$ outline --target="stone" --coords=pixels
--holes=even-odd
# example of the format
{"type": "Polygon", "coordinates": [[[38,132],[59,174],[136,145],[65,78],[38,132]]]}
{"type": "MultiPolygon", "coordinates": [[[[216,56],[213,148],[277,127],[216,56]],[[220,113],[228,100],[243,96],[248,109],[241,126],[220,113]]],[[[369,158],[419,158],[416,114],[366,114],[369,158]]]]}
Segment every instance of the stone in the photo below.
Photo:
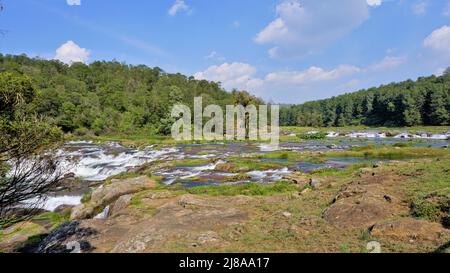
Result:
{"type": "Polygon", "coordinates": [[[212,231],[208,231],[204,233],[203,233],[199,236],[197,240],[199,244],[203,245],[208,244],[212,244],[217,242],[220,241],[220,237],[219,236],[216,232],[212,231]]]}
{"type": "Polygon", "coordinates": [[[422,220],[418,220],[410,217],[400,219],[374,225],[371,231],[371,236],[382,237],[405,241],[413,240],[416,241],[429,241],[436,242],[445,236],[450,235],[450,231],[445,229],[439,224],[426,221],[422,220]]]}
{"type": "Polygon", "coordinates": [[[283,179],[290,181],[295,184],[301,186],[307,185],[309,181],[308,177],[307,177],[301,173],[295,172],[283,177],[283,179]]]}
{"type": "Polygon", "coordinates": [[[112,207],[110,214],[111,216],[115,216],[116,215],[122,210],[126,208],[131,202],[133,195],[129,194],[128,195],[124,195],[118,198],[117,200],[112,207]]]}
{"type": "Polygon", "coordinates": [[[311,178],[310,181],[310,183],[309,183],[311,187],[315,190],[319,189],[320,188],[322,184],[320,180],[313,178],[311,178]]]}
{"type": "Polygon", "coordinates": [[[71,219],[74,220],[86,219],[92,217],[97,213],[101,212],[106,206],[114,202],[119,198],[124,195],[132,194],[138,192],[156,187],[157,183],[146,176],[139,177],[121,180],[113,179],[110,184],[109,184],[97,189],[92,193],[90,201],[88,203],[79,205],[73,209],[71,215],[71,219]]]}
{"type": "Polygon", "coordinates": [[[304,195],[310,193],[312,190],[309,188],[305,188],[307,189],[302,190],[301,195],[304,195]]]}
{"type": "Polygon", "coordinates": [[[285,218],[289,218],[293,215],[291,213],[287,212],[282,212],[282,216],[287,217],[285,218]]]}
{"type": "Polygon", "coordinates": [[[221,172],[234,172],[236,169],[236,165],[232,163],[221,163],[216,165],[215,170],[221,172]]]}
{"type": "Polygon", "coordinates": [[[93,248],[90,243],[85,240],[87,238],[97,234],[97,232],[90,228],[85,228],[80,226],[80,222],[76,221],[73,221],[64,223],[49,233],[47,237],[43,240],[39,244],[35,252],[38,253],[69,253],[73,251],[73,249],[69,247],[74,242],[79,244],[80,248],[80,252],[89,252],[93,250],[93,248]]]}

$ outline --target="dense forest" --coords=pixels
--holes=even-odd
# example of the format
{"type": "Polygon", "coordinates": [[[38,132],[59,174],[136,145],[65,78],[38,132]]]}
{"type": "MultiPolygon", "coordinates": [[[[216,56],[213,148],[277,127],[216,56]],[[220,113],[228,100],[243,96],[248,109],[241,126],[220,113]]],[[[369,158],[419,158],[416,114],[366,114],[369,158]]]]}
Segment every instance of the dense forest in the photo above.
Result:
{"type": "MultiPolygon", "coordinates": [[[[0,73],[7,73],[28,79],[35,94],[32,99],[26,106],[26,112],[41,118],[45,118],[46,122],[61,128],[63,132],[80,135],[93,134],[100,135],[122,133],[168,134],[174,120],[170,116],[171,108],[174,103],[182,103],[193,107],[194,97],[203,96],[203,105],[216,104],[222,106],[239,103],[245,105],[251,103],[259,104],[264,102],[244,91],[227,92],[218,83],[195,79],[179,74],[169,74],[158,68],[150,68],[143,65],[133,66],[114,61],[97,61],[90,64],[76,63],[68,65],[59,61],[0,54],[0,73]]],[[[322,127],[355,125],[386,126],[450,125],[450,68],[441,76],[422,77],[415,81],[409,80],[347,94],[328,99],[281,107],[280,124],[286,126],[309,126],[322,127]]]]}
{"type": "Polygon", "coordinates": [[[328,99],[310,102],[299,105],[284,106],[280,111],[280,123],[285,126],[305,126],[324,127],[356,125],[381,126],[405,126],[428,125],[450,125],[450,69],[449,67],[442,76],[421,77],[416,81],[409,80],[399,83],[393,83],[370,89],[342,95],[328,99]]]}
{"type": "Polygon", "coordinates": [[[27,111],[45,118],[51,123],[59,127],[66,133],[74,133],[79,135],[92,134],[136,133],[165,134],[169,133],[173,120],[170,116],[172,105],[176,103],[182,103],[193,107],[194,97],[202,96],[204,106],[213,103],[221,106],[246,101],[261,101],[245,92],[227,92],[217,83],[199,80],[179,74],[169,74],[158,68],[152,68],[142,65],[136,66],[128,65],[114,61],[109,62],[97,61],[90,64],[76,63],[70,65],[54,60],[46,60],[28,57],[24,55],[17,56],[0,54],[0,73],[9,73],[30,79],[32,86],[36,91],[35,97],[28,105],[27,111]]]}

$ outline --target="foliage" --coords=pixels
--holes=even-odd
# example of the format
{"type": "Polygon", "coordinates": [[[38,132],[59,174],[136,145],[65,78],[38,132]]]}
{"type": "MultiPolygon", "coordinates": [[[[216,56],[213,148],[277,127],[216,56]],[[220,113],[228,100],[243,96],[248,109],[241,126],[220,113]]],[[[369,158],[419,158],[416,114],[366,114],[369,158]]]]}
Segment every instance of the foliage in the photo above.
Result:
{"type": "Polygon", "coordinates": [[[450,78],[447,71],[443,76],[422,77],[415,81],[409,80],[399,83],[393,83],[376,88],[372,88],[327,99],[305,103],[301,105],[283,106],[280,111],[280,123],[284,126],[338,127],[359,125],[378,126],[405,126],[428,125],[450,125],[450,78]]]}
{"type": "MultiPolygon", "coordinates": [[[[28,109],[48,118],[53,124],[58,126],[66,133],[72,133],[79,135],[146,134],[170,134],[172,125],[174,120],[171,116],[171,109],[174,104],[182,103],[190,107],[193,113],[194,97],[203,97],[203,104],[208,105],[213,103],[223,107],[237,103],[245,105],[252,103],[260,104],[262,101],[245,92],[236,91],[226,92],[218,83],[199,80],[179,74],[169,74],[157,67],[152,68],[142,65],[134,66],[116,62],[97,61],[88,65],[81,63],[75,63],[70,66],[55,60],[32,59],[24,55],[17,56],[0,54],[0,72],[5,71],[26,76],[31,79],[37,95],[30,101],[31,96],[23,96],[27,101],[28,109]]],[[[28,86],[24,86],[25,90],[30,90],[28,86]]]]}
{"type": "Polygon", "coordinates": [[[0,72],[0,79],[0,196],[0,227],[10,225],[31,215],[36,208],[32,205],[19,214],[16,213],[20,203],[30,199],[35,199],[37,204],[40,199],[59,182],[61,175],[58,170],[58,161],[53,158],[50,153],[43,153],[44,149],[50,149],[52,144],[57,143],[61,137],[61,132],[47,122],[28,111],[27,104],[31,102],[36,94],[32,83],[28,77],[16,73],[6,72],[0,72]]]}

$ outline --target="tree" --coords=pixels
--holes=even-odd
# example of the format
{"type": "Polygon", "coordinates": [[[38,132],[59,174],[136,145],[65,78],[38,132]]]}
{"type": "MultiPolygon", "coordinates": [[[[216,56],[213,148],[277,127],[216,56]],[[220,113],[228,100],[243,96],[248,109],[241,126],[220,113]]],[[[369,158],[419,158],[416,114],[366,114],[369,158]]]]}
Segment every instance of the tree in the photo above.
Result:
{"type": "Polygon", "coordinates": [[[0,228],[22,220],[32,215],[47,192],[57,186],[62,174],[58,170],[58,162],[50,155],[53,153],[43,153],[46,149],[58,142],[61,137],[61,131],[40,119],[27,113],[26,105],[32,101],[35,93],[30,80],[26,77],[3,71],[0,75],[0,192],[0,228]],[[24,205],[24,202],[30,199],[34,200],[32,204],[24,205]],[[17,207],[25,207],[25,210],[18,210],[17,207]]]}

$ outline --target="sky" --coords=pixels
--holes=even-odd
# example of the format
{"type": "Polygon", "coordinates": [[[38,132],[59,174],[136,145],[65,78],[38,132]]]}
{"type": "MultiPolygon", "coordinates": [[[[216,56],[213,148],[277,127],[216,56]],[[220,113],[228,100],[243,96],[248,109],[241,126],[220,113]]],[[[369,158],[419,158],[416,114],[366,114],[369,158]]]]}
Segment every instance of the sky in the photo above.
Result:
{"type": "Polygon", "coordinates": [[[180,73],[197,78],[221,82],[223,88],[245,90],[272,103],[296,103],[325,98],[393,82],[417,78],[421,76],[440,75],[450,64],[450,0],[159,0],[155,1],[83,0],[1,0],[4,8],[0,15],[0,54],[25,54],[46,59],[57,59],[69,64],[76,62],[90,63],[97,60],[115,60],[135,65],[144,64],[153,67],[157,66],[170,73],[180,73]]]}

